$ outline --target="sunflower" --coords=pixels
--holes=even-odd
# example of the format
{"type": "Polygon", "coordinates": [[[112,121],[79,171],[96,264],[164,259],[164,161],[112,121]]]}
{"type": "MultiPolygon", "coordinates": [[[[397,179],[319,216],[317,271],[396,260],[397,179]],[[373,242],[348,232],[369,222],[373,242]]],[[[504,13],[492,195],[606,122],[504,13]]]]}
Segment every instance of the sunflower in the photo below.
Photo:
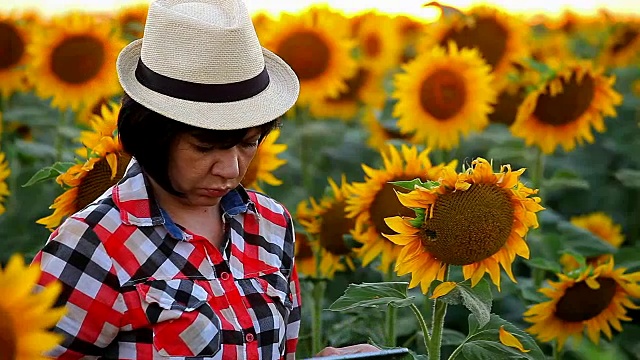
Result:
{"type": "Polygon", "coordinates": [[[547,342],[557,339],[559,348],[562,348],[566,340],[570,337],[581,339],[585,329],[589,339],[594,343],[598,343],[601,331],[611,340],[612,334],[611,327],[618,331],[622,331],[620,321],[628,321],[632,319],[626,315],[628,309],[639,309],[630,298],[640,298],[640,272],[625,274],[625,268],[615,269],[613,260],[594,268],[590,266],[573,276],[562,274],[557,274],[559,282],[548,281],[550,286],[537,290],[551,300],[531,306],[524,314],[524,320],[533,324],[527,331],[536,336],[543,342],[547,342]]]}
{"type": "Polygon", "coordinates": [[[396,26],[399,24],[388,15],[375,12],[370,12],[363,16],[355,33],[355,38],[358,43],[361,65],[373,72],[384,73],[398,66],[402,57],[403,47],[400,31],[396,26]]]}
{"type": "MultiPolygon", "coordinates": [[[[620,225],[615,223],[611,217],[602,212],[595,212],[589,214],[573,217],[569,220],[573,225],[587,230],[603,241],[611,245],[618,249],[624,241],[624,236],[622,233],[620,225]]],[[[578,262],[569,254],[564,254],[560,260],[566,271],[574,270],[580,266],[578,262]]],[[[587,264],[596,266],[611,260],[611,254],[605,254],[587,259],[587,264]]]]}
{"type": "Polygon", "coordinates": [[[103,106],[110,104],[110,97],[102,97],[97,99],[91,104],[87,104],[82,107],[82,110],[79,111],[76,117],[76,120],[78,124],[89,126],[91,125],[91,121],[96,115],[99,116],[102,114],[102,110],[103,106]]]}
{"type": "Polygon", "coordinates": [[[261,181],[273,186],[279,186],[283,182],[277,178],[271,173],[288,162],[286,160],[276,157],[287,149],[287,144],[275,144],[280,135],[280,129],[275,129],[261,142],[252,161],[251,162],[241,183],[245,187],[254,189],[263,192],[262,188],[258,185],[261,181]]]}
{"type": "Polygon", "coordinates": [[[531,42],[531,56],[534,60],[552,68],[557,69],[564,63],[574,60],[576,57],[572,51],[572,47],[569,36],[562,32],[549,32],[533,38],[531,42]]]}
{"type": "Polygon", "coordinates": [[[386,95],[383,86],[383,77],[381,73],[369,70],[360,66],[355,75],[346,80],[347,89],[334,98],[326,97],[316,102],[311,103],[310,110],[314,116],[323,117],[336,117],[346,121],[349,121],[354,119],[363,105],[375,108],[382,108],[386,99],[386,95]]]}
{"type": "Polygon", "coordinates": [[[426,22],[422,19],[405,15],[396,15],[393,19],[396,23],[396,28],[398,29],[401,39],[403,49],[399,61],[401,64],[409,61],[415,57],[418,43],[421,36],[425,34],[427,27],[426,22]]]}
{"type": "Polygon", "coordinates": [[[400,141],[414,144],[418,142],[414,135],[401,133],[397,128],[392,128],[383,123],[378,119],[377,110],[369,108],[366,109],[362,118],[362,122],[368,132],[369,136],[367,140],[367,145],[372,148],[381,152],[387,150],[390,141],[400,141]]]}
{"type": "Polygon", "coordinates": [[[299,219],[301,224],[305,229],[312,243],[315,243],[318,247],[320,263],[318,267],[320,272],[319,276],[332,278],[336,272],[346,271],[345,263],[351,269],[356,269],[352,259],[353,251],[345,242],[344,236],[349,235],[354,226],[354,219],[347,218],[345,210],[346,200],[350,192],[348,185],[344,176],[340,187],[330,178],[328,180],[332,193],[323,197],[319,203],[314,199],[310,199],[311,209],[307,215],[299,219]]]}
{"type": "Polygon", "coordinates": [[[529,258],[529,249],[524,238],[530,227],[538,227],[536,212],[543,210],[539,197],[529,197],[538,191],[527,187],[518,180],[525,169],[512,171],[509,165],[503,165],[498,173],[493,172],[491,164],[485,159],[477,158],[466,171],[458,174],[450,168],[444,167],[439,181],[440,185],[432,189],[419,187],[406,194],[396,192],[400,202],[407,207],[416,209],[425,215],[413,219],[398,216],[384,219],[388,227],[399,234],[383,235],[402,248],[396,261],[396,270],[399,276],[412,273],[410,288],[419,285],[426,295],[432,280],[443,280],[448,265],[461,265],[464,278],[471,279],[473,287],[487,272],[496,286],[500,287],[500,264],[512,281],[516,281],[510,268],[517,255],[524,258],[529,258]],[[414,226],[418,221],[419,227],[414,226]]]}
{"type": "Polygon", "coordinates": [[[11,256],[4,270],[0,270],[0,291],[3,295],[0,299],[0,346],[2,359],[23,360],[44,360],[50,358],[43,355],[62,342],[64,336],[49,331],[67,311],[64,307],[52,308],[62,289],[61,285],[56,282],[51,283],[39,291],[35,292],[41,272],[37,266],[26,266],[22,257],[18,254],[11,256]]]}
{"type": "Polygon", "coordinates": [[[129,38],[134,39],[142,38],[149,8],[149,4],[145,3],[141,3],[132,5],[120,8],[116,14],[116,21],[123,35],[129,38]]]}
{"type": "Polygon", "coordinates": [[[28,46],[28,51],[32,58],[29,74],[30,81],[34,83],[37,95],[44,99],[52,98],[51,106],[63,109],[70,108],[76,111],[83,105],[91,104],[97,99],[115,94],[121,90],[115,70],[115,63],[119,52],[125,45],[118,32],[111,28],[106,21],[98,20],[87,14],[77,13],[70,13],[53,18],[49,26],[35,34],[33,43],[28,46]]]}
{"type": "Polygon", "coordinates": [[[449,43],[448,51],[441,47],[435,47],[430,51],[420,55],[411,62],[402,67],[404,72],[394,76],[395,90],[392,96],[398,100],[394,108],[393,115],[399,118],[398,125],[402,133],[408,134],[414,132],[418,139],[423,140],[432,148],[451,149],[459,144],[460,134],[467,135],[470,131],[483,129],[488,123],[488,115],[492,110],[492,105],[496,99],[496,92],[491,85],[492,79],[489,66],[484,62],[476,49],[459,49],[455,43],[449,43]]]}
{"type": "Polygon", "coordinates": [[[347,90],[346,80],[354,75],[357,69],[356,61],[352,58],[351,53],[355,46],[355,42],[349,37],[350,32],[348,23],[343,15],[332,11],[324,7],[312,7],[301,13],[296,14],[288,13],[283,13],[270,31],[264,31],[262,40],[265,47],[271,50],[284,59],[292,68],[296,72],[301,84],[299,103],[305,105],[326,97],[337,97],[340,93],[347,90]]]}
{"type": "Polygon", "coordinates": [[[380,169],[375,169],[363,164],[362,167],[366,175],[365,181],[361,183],[352,183],[352,194],[347,200],[346,212],[348,217],[355,219],[355,229],[351,232],[355,240],[364,245],[355,251],[362,259],[363,267],[381,255],[381,261],[380,270],[387,273],[390,265],[397,257],[401,248],[388,240],[381,235],[394,233],[385,223],[384,218],[396,215],[408,216],[413,215],[413,211],[404,207],[398,200],[395,191],[406,192],[400,187],[390,184],[390,182],[411,180],[419,178],[423,181],[431,180],[436,181],[441,175],[443,168],[447,167],[455,171],[456,161],[450,163],[433,166],[429,158],[429,149],[419,152],[415,146],[409,147],[403,144],[399,150],[392,145],[388,145],[387,150],[381,154],[384,166],[380,169]]]}
{"type": "Polygon", "coordinates": [[[10,176],[11,172],[7,162],[5,153],[0,152],[0,215],[4,213],[6,210],[4,206],[4,202],[10,194],[8,186],[6,180],[10,176]]]}
{"type": "Polygon", "coordinates": [[[493,111],[488,117],[491,123],[500,123],[510,127],[515,121],[517,114],[519,108],[526,96],[526,89],[518,84],[514,84],[504,87],[501,91],[494,106],[493,111]]]}
{"type": "Polygon", "coordinates": [[[513,134],[524,139],[527,146],[537,144],[545,154],[553,153],[558,145],[562,146],[565,151],[570,151],[575,148],[576,143],[581,144],[585,141],[592,143],[594,138],[591,132],[591,125],[597,132],[605,132],[605,126],[603,116],[616,116],[615,106],[622,102],[622,96],[613,89],[614,77],[604,77],[601,70],[594,70],[589,62],[573,63],[561,70],[553,77],[545,82],[536,90],[529,93],[520,107],[515,122],[511,128],[513,134]]]}
{"type": "Polygon", "coordinates": [[[307,235],[301,232],[295,232],[295,263],[300,273],[308,276],[315,277],[317,268],[316,265],[317,264],[313,247],[307,235]]]}
{"type": "Polygon", "coordinates": [[[102,117],[96,115],[92,122],[92,131],[81,132],[80,140],[86,148],[77,150],[79,154],[87,156],[86,161],[71,166],[67,171],[56,178],[56,182],[67,189],[64,193],[56,198],[50,208],[55,210],[52,215],[37,220],[37,223],[44,225],[49,229],[53,229],[59,225],[64,218],[82,209],[100,196],[109,188],[122,178],[131,157],[123,151],[122,146],[118,138],[115,124],[120,106],[113,104],[111,110],[104,106],[102,112],[102,117]]]}
{"type": "Polygon", "coordinates": [[[455,42],[460,48],[477,48],[482,57],[491,68],[494,75],[494,83],[497,87],[501,87],[506,79],[506,74],[513,69],[513,63],[528,55],[528,47],[526,43],[528,36],[528,26],[520,19],[492,7],[484,6],[475,6],[465,14],[456,14],[449,16],[443,21],[436,23],[430,31],[429,35],[423,37],[423,41],[418,45],[419,52],[427,51],[435,46],[445,46],[451,41],[455,42]]]}
{"type": "Polygon", "coordinates": [[[612,36],[610,36],[601,53],[600,63],[607,66],[626,66],[636,64],[639,58],[638,53],[640,50],[640,21],[629,21],[621,24],[614,32],[612,36]]]}
{"type": "Polygon", "coordinates": [[[32,28],[22,24],[20,17],[16,14],[0,13],[0,97],[7,97],[17,91],[24,91],[27,89],[26,74],[25,68],[30,59],[26,50],[31,38],[31,32],[26,29],[32,28]]]}

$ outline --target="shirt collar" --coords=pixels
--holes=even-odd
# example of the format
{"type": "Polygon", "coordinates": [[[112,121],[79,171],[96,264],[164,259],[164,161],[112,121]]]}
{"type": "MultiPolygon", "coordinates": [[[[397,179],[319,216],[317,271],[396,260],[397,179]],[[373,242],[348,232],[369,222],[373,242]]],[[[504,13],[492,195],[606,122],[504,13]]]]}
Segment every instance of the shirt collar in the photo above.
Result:
{"type": "MultiPolygon", "coordinates": [[[[120,212],[120,217],[124,224],[139,226],[164,226],[170,235],[179,240],[187,241],[191,239],[190,235],[180,229],[173,221],[165,210],[161,208],[153,195],[153,191],[150,183],[136,159],[132,158],[127,168],[125,176],[115,185],[112,192],[114,201],[120,212]]],[[[225,217],[232,217],[240,214],[249,213],[258,217],[257,210],[247,191],[239,184],[235,189],[222,197],[220,205],[225,217]]]]}

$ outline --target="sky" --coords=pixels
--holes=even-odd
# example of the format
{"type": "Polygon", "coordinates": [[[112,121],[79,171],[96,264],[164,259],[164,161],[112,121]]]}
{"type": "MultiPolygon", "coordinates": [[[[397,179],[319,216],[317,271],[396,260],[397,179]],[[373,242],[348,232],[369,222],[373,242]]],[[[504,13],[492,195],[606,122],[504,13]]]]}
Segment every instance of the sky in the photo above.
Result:
{"type": "MultiPolygon", "coordinates": [[[[536,13],[542,13],[552,16],[556,16],[566,9],[570,9],[576,12],[584,14],[595,14],[598,8],[604,8],[611,12],[618,13],[631,13],[640,14],[640,6],[637,5],[639,0],[445,0],[440,2],[447,5],[457,7],[464,10],[470,6],[481,4],[491,4],[511,12],[529,15],[536,13]]],[[[314,3],[328,3],[331,7],[343,10],[350,13],[369,8],[375,8],[390,13],[398,13],[409,14],[419,17],[427,18],[435,16],[433,10],[427,10],[420,6],[431,0],[330,0],[326,1],[310,0],[244,0],[250,11],[266,10],[274,12],[300,10],[314,3]]],[[[97,10],[101,11],[113,9],[135,3],[147,2],[151,0],[0,0],[0,10],[17,9],[28,7],[35,7],[45,14],[55,14],[71,9],[97,10]]]]}

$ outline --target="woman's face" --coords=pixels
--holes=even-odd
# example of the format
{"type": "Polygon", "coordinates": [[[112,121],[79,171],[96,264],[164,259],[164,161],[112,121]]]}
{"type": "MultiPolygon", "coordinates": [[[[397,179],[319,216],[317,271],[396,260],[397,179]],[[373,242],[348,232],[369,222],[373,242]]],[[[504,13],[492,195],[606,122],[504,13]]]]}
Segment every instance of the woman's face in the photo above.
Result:
{"type": "Polygon", "coordinates": [[[218,204],[222,196],[237,187],[244,176],[251,161],[256,153],[261,133],[257,127],[249,130],[246,135],[240,143],[228,149],[220,149],[199,141],[193,136],[189,134],[182,134],[177,136],[170,149],[168,172],[174,189],[184,194],[181,202],[193,206],[213,206],[218,204]]]}

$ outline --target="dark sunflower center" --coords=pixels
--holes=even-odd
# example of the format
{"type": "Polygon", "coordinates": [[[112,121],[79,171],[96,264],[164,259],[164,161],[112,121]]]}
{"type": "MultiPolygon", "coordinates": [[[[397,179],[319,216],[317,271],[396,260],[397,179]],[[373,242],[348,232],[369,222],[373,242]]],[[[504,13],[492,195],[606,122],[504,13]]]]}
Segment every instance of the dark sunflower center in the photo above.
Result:
{"type": "Polygon", "coordinates": [[[363,42],[363,49],[365,54],[369,57],[374,57],[378,56],[381,52],[382,48],[381,40],[379,36],[375,34],[368,34],[365,38],[363,42]]]}
{"type": "Polygon", "coordinates": [[[552,96],[547,93],[540,95],[533,114],[540,122],[554,126],[562,126],[578,120],[589,108],[595,95],[595,82],[592,76],[585,74],[579,83],[575,72],[568,81],[561,79],[563,90],[558,94],[552,96]]]}
{"type": "Polygon", "coordinates": [[[466,191],[458,191],[440,196],[435,203],[432,218],[426,219],[422,229],[422,242],[426,249],[445,263],[455,265],[468,265],[485,259],[499,251],[506,242],[512,230],[514,218],[514,211],[509,195],[505,190],[494,185],[474,184],[466,191]]]}
{"type": "Polygon", "coordinates": [[[459,29],[452,28],[445,34],[440,42],[441,46],[446,47],[449,41],[453,41],[461,48],[477,48],[487,63],[494,69],[498,66],[506,54],[507,44],[509,33],[507,29],[501,24],[491,17],[480,17],[475,19],[475,26],[465,26],[459,29]]]}
{"type": "Polygon", "coordinates": [[[71,84],[81,84],[91,80],[100,73],[105,62],[105,48],[101,41],[91,36],[83,35],[68,37],[61,43],[53,49],[51,59],[51,70],[61,81],[71,84]]]}
{"type": "Polygon", "coordinates": [[[320,245],[329,252],[335,255],[346,255],[351,251],[345,242],[343,236],[348,234],[353,227],[354,223],[353,219],[347,218],[344,209],[345,205],[344,201],[336,201],[322,216],[320,221],[321,221],[319,240],[320,245]]]}
{"type": "Polygon", "coordinates": [[[583,281],[575,284],[566,290],[564,295],[560,299],[557,304],[555,313],[556,317],[569,322],[579,322],[591,319],[598,315],[610,305],[617,289],[617,283],[614,279],[608,278],[598,278],[597,280],[600,285],[599,289],[592,289],[583,281]]]}
{"type": "Polygon", "coordinates": [[[18,340],[15,332],[14,323],[9,313],[0,307],[0,360],[13,360],[17,358],[17,342],[18,340]]]}
{"type": "Polygon", "coordinates": [[[296,231],[295,237],[298,244],[296,255],[296,258],[301,260],[306,259],[313,257],[313,251],[309,243],[308,237],[304,234],[296,231]]]}
{"type": "Polygon", "coordinates": [[[131,157],[125,154],[119,154],[118,157],[117,172],[115,177],[111,180],[111,169],[105,157],[104,158],[95,163],[93,168],[82,180],[78,187],[78,194],[75,203],[77,211],[83,208],[95,200],[101,195],[110,187],[119,181],[123,176],[131,157]]]}
{"type": "Polygon", "coordinates": [[[519,107],[524,100],[526,93],[522,88],[514,93],[507,91],[502,91],[499,96],[497,102],[494,106],[494,111],[489,116],[490,121],[494,123],[501,123],[509,126],[514,123],[519,107]]]}
{"type": "Polygon", "coordinates": [[[300,31],[292,34],[284,39],[277,50],[277,54],[281,56],[293,69],[301,80],[308,80],[316,78],[323,74],[329,66],[330,56],[330,50],[324,40],[319,37],[316,33],[309,31],[300,31]]]}
{"type": "Polygon", "coordinates": [[[19,62],[25,51],[25,44],[15,26],[7,22],[0,22],[0,71],[11,68],[19,62]]]}
{"type": "MultiPolygon", "coordinates": [[[[381,190],[375,195],[370,207],[370,212],[371,220],[375,227],[377,233],[390,234],[395,234],[397,233],[387,226],[384,219],[388,217],[399,216],[412,217],[416,214],[410,209],[405,207],[400,203],[394,190],[394,189],[405,194],[409,191],[405,189],[388,183],[385,183],[381,190]]],[[[413,179],[403,178],[401,179],[394,179],[393,181],[411,180],[413,179]]]]}
{"type": "Polygon", "coordinates": [[[631,28],[627,28],[619,37],[611,47],[611,52],[616,54],[622,51],[640,37],[640,30],[631,28]]]}
{"type": "Polygon", "coordinates": [[[399,131],[399,129],[395,128],[392,129],[384,126],[382,126],[385,136],[389,139],[393,139],[410,140],[411,136],[411,134],[406,134],[399,131]]]}
{"type": "Polygon", "coordinates": [[[467,98],[465,81],[460,74],[450,70],[442,69],[434,72],[427,77],[421,85],[420,92],[420,102],[424,110],[438,120],[443,121],[447,120],[456,115],[463,108],[467,98]]]}
{"type": "Polygon", "coordinates": [[[345,92],[340,93],[338,97],[334,99],[327,99],[327,102],[333,103],[346,102],[350,102],[357,101],[359,97],[358,95],[360,90],[363,86],[365,82],[370,74],[366,69],[360,68],[357,73],[346,81],[347,89],[345,92]]]}

